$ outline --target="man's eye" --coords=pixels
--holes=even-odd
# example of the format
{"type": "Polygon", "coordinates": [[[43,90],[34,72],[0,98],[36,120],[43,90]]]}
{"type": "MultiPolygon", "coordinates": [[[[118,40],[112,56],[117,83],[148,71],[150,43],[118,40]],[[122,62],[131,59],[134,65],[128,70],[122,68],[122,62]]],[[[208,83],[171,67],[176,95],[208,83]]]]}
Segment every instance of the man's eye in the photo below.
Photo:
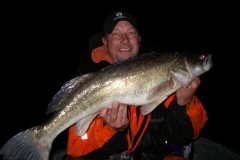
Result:
{"type": "Polygon", "coordinates": [[[137,35],[137,33],[133,31],[128,33],[130,34],[128,35],[137,35]]]}
{"type": "Polygon", "coordinates": [[[127,35],[129,38],[136,38],[138,34],[136,33],[138,32],[131,31],[133,32],[128,32],[127,35]]]}
{"type": "Polygon", "coordinates": [[[121,34],[119,33],[112,33],[112,37],[115,38],[120,38],[121,36],[121,34]]]}

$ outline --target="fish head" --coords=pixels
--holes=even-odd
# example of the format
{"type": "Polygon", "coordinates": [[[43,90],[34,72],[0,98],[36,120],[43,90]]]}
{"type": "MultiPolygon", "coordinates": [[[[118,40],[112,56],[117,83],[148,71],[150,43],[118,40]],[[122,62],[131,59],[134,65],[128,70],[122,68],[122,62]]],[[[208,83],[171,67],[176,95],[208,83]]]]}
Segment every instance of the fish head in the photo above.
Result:
{"type": "Polygon", "coordinates": [[[186,66],[188,70],[191,74],[193,77],[197,77],[201,75],[211,69],[213,65],[212,58],[212,54],[208,53],[199,53],[195,54],[190,54],[186,56],[185,55],[185,60],[186,66]]]}
{"type": "Polygon", "coordinates": [[[207,53],[178,53],[178,51],[175,55],[175,56],[174,60],[172,64],[171,73],[172,77],[174,77],[178,83],[178,84],[185,85],[189,84],[194,78],[198,77],[209,70],[212,66],[213,65],[212,60],[212,55],[207,53]]]}

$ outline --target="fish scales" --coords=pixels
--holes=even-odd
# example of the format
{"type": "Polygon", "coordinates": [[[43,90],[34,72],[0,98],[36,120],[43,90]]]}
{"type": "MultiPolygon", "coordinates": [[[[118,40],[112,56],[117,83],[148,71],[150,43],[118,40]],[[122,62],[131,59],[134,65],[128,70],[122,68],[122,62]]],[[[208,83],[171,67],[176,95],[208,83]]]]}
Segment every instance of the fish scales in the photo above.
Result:
{"type": "Polygon", "coordinates": [[[98,114],[100,110],[106,107],[111,107],[112,102],[115,101],[130,105],[142,106],[142,111],[144,115],[149,114],[170,95],[175,92],[180,88],[190,83],[195,78],[208,71],[212,66],[212,58],[211,54],[180,53],[176,52],[163,53],[151,52],[119,62],[94,73],[89,73],[75,78],[65,83],[53,98],[49,104],[48,113],[53,113],[45,123],[21,132],[8,140],[1,149],[0,152],[4,158],[13,160],[22,159],[48,160],[50,153],[53,140],[63,131],[72,125],[76,124],[75,130],[77,135],[81,136],[85,134],[91,122],[98,114]]]}

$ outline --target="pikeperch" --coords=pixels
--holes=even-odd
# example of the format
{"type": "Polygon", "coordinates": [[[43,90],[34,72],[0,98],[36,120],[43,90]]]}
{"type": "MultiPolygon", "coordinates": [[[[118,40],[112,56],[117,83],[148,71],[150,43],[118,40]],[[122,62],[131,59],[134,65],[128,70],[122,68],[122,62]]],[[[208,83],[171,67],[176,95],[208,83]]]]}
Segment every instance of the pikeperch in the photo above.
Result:
{"type": "Polygon", "coordinates": [[[82,75],[71,80],[64,84],[49,104],[48,113],[53,113],[47,121],[43,125],[36,126],[21,132],[8,140],[5,145],[1,148],[0,153],[6,159],[17,160],[21,159],[28,160],[48,160],[49,158],[53,140],[63,131],[72,125],[76,123],[76,133],[80,136],[84,135],[93,119],[98,115],[99,111],[105,107],[111,107],[112,101],[117,101],[124,104],[142,106],[142,111],[144,115],[148,114],[152,111],[170,95],[182,87],[189,84],[192,80],[209,70],[212,66],[212,58],[211,54],[178,53],[178,52],[165,53],[151,52],[131,58],[109,66],[97,72],[82,75]]]}

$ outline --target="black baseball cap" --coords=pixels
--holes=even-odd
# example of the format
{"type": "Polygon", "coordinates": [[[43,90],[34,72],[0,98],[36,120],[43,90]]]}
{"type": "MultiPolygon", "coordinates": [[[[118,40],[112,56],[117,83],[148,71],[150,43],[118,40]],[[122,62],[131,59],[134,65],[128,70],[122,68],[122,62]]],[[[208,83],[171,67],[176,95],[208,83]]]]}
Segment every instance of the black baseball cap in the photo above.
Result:
{"type": "Polygon", "coordinates": [[[137,22],[136,18],[132,15],[126,12],[122,11],[118,11],[116,12],[115,12],[108,16],[105,20],[103,26],[105,35],[106,34],[111,34],[116,24],[120,21],[127,21],[132,24],[134,28],[138,30],[137,22]]]}

